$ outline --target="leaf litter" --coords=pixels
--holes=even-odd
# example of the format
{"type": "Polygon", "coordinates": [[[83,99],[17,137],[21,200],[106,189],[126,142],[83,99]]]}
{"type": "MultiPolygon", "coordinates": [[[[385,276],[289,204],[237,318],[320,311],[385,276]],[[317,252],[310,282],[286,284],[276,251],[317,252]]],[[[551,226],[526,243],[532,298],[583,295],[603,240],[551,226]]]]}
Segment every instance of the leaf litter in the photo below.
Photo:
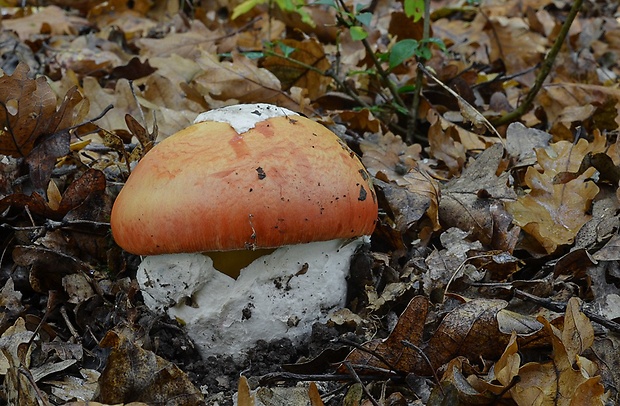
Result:
{"type": "MultiPolygon", "coordinates": [[[[373,65],[373,57],[387,55],[398,40],[422,40],[422,20],[411,24],[399,3],[377,2],[366,25],[367,43],[354,39],[333,7],[304,7],[318,23],[314,27],[294,12],[258,6],[232,21],[233,5],[218,8],[208,4],[116,0],[104,3],[85,1],[70,3],[58,0],[20,7],[8,1],[1,34],[12,46],[2,48],[0,87],[0,233],[2,244],[0,259],[0,380],[3,389],[0,403],[25,405],[118,403],[147,404],[300,404],[511,404],[570,405],[611,404],[619,401],[620,371],[618,329],[620,310],[618,255],[620,156],[616,131],[620,120],[617,88],[620,23],[610,16],[619,10],[613,2],[594,2],[573,24],[547,84],[542,87],[532,109],[511,125],[490,128],[487,122],[516,108],[536,79],[535,70],[552,45],[571,2],[536,1],[525,8],[515,1],[453,6],[433,1],[431,16],[432,35],[447,44],[448,54],[431,47],[420,107],[414,116],[422,125],[423,138],[407,141],[408,118],[373,65]],[[296,347],[286,340],[257,344],[243,366],[228,358],[200,359],[178,323],[151,314],[144,308],[135,275],[138,259],[113,244],[108,225],[111,204],[136,162],[158,141],[188,125],[200,111],[243,102],[268,102],[299,111],[330,126],[359,154],[373,178],[380,202],[380,218],[369,249],[360,251],[353,262],[347,307],[334,312],[326,325],[316,325],[308,343],[296,347]]],[[[413,58],[393,67],[380,60],[408,103],[419,63],[413,58]]]]}

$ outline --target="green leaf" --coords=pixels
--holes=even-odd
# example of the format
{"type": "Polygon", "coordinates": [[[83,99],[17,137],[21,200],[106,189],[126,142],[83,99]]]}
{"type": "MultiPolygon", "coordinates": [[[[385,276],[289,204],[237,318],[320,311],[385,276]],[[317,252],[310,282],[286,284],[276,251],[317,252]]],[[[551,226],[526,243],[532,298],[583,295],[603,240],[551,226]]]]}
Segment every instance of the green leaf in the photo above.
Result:
{"type": "Polygon", "coordinates": [[[296,48],[288,46],[282,42],[278,42],[278,45],[282,52],[285,57],[289,57],[296,49],[296,48]]]}
{"type": "Polygon", "coordinates": [[[357,16],[356,17],[356,20],[360,22],[362,24],[368,26],[370,25],[372,18],[372,13],[366,12],[355,15],[357,16]]]}
{"type": "Polygon", "coordinates": [[[425,7],[424,0],[404,0],[404,10],[407,17],[413,17],[414,22],[416,22],[422,18],[424,14],[425,7]]]}
{"type": "Polygon", "coordinates": [[[368,34],[363,27],[358,26],[354,26],[350,28],[350,33],[353,40],[361,40],[365,39],[368,35],[368,34]]]}
{"type": "Polygon", "coordinates": [[[256,6],[265,2],[267,1],[265,0],[246,0],[234,8],[231,18],[233,20],[242,15],[250,11],[251,10],[256,6]]]}
{"type": "Polygon", "coordinates": [[[415,55],[419,48],[419,42],[413,39],[406,39],[398,42],[392,47],[389,57],[389,68],[393,69],[404,62],[408,59],[415,55]]]}
{"type": "Polygon", "coordinates": [[[254,60],[262,58],[265,56],[263,52],[257,51],[250,51],[248,52],[244,52],[243,55],[252,60],[254,60]]]}
{"type": "Polygon", "coordinates": [[[399,94],[412,93],[415,91],[415,85],[405,85],[398,88],[398,92],[399,94]]]}
{"type": "Polygon", "coordinates": [[[429,48],[425,46],[418,48],[418,50],[416,52],[416,56],[417,56],[421,59],[426,61],[430,59],[432,56],[432,54],[430,48],[429,48]]]}
{"type": "Polygon", "coordinates": [[[441,51],[446,52],[447,50],[447,48],[445,44],[442,39],[435,37],[431,37],[421,42],[426,43],[435,44],[441,51]]]}
{"type": "Polygon", "coordinates": [[[330,6],[336,8],[336,4],[335,0],[317,0],[319,1],[312,2],[311,5],[325,5],[330,6]]]}

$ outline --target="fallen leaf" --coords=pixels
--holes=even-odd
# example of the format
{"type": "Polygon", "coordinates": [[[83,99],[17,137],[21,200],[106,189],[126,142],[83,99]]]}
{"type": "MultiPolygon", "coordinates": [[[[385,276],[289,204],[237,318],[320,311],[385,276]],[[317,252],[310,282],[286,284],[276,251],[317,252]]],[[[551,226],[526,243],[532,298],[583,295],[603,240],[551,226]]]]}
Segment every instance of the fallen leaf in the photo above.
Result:
{"type": "Polygon", "coordinates": [[[22,40],[28,40],[30,37],[41,33],[43,28],[47,29],[51,35],[77,34],[79,30],[88,26],[89,24],[88,20],[77,16],[71,15],[66,11],[54,5],[37,8],[35,13],[25,17],[3,20],[3,29],[15,31],[22,40]]]}
{"type": "Polygon", "coordinates": [[[518,405],[525,405],[538,404],[544,406],[585,404],[577,402],[584,399],[582,391],[591,396],[586,404],[603,404],[603,398],[604,390],[600,382],[600,377],[594,375],[585,368],[574,369],[573,365],[580,362],[581,356],[575,352],[578,348],[582,350],[589,348],[589,339],[583,341],[578,337],[589,337],[592,327],[588,319],[582,320],[586,316],[579,315],[579,300],[573,297],[569,301],[567,308],[566,316],[582,319],[579,323],[573,323],[564,326],[564,332],[560,332],[545,319],[541,317],[538,319],[544,326],[553,347],[552,360],[543,363],[531,362],[522,366],[519,371],[520,381],[510,390],[512,397],[518,405]],[[573,360],[567,349],[567,345],[574,347],[569,352],[577,357],[573,360]],[[582,343],[575,345],[575,338],[582,343]]]}
{"type": "Polygon", "coordinates": [[[442,189],[442,198],[439,204],[439,216],[442,220],[444,227],[457,227],[469,233],[471,238],[498,249],[511,250],[511,242],[517,242],[511,235],[515,232],[510,221],[502,221],[500,230],[494,220],[507,215],[503,213],[502,204],[507,203],[516,199],[516,193],[508,187],[508,173],[496,174],[503,156],[503,148],[501,144],[495,144],[482,152],[473,163],[464,170],[461,176],[450,181],[442,189]]]}
{"type": "Polygon", "coordinates": [[[16,157],[23,157],[28,155],[34,147],[38,139],[48,131],[50,120],[56,110],[56,96],[44,77],[33,79],[28,78],[29,70],[28,65],[20,64],[15,70],[13,74],[0,77],[0,87],[2,91],[0,98],[0,122],[2,122],[2,129],[0,129],[0,154],[9,155],[16,157]]]}
{"type": "Polygon", "coordinates": [[[301,41],[293,39],[285,39],[276,42],[275,51],[280,56],[270,55],[263,60],[262,67],[272,72],[280,81],[283,90],[287,90],[294,86],[300,87],[308,89],[308,97],[313,100],[325,93],[327,86],[331,80],[328,76],[320,73],[328,70],[331,66],[330,62],[327,59],[322,44],[314,38],[307,38],[301,41]],[[308,68],[308,66],[318,70],[318,71],[308,68]],[[286,48],[286,52],[282,49],[286,48]],[[301,63],[293,62],[297,61],[301,63]]]}
{"type": "Polygon", "coordinates": [[[591,217],[588,213],[592,199],[599,193],[599,187],[590,179],[596,172],[595,168],[590,168],[577,178],[565,184],[553,184],[552,179],[531,167],[526,172],[525,183],[532,188],[530,193],[521,197],[515,202],[506,202],[506,210],[514,216],[514,221],[525,231],[533,236],[548,253],[553,253],[561,245],[572,243],[579,230],[591,217]]]}
{"type": "Polygon", "coordinates": [[[107,363],[99,379],[99,388],[95,400],[105,403],[116,403],[136,401],[141,401],[150,404],[185,405],[194,405],[205,404],[201,394],[178,367],[149,351],[138,347],[133,340],[123,334],[109,331],[99,345],[104,348],[112,348],[107,363]]]}

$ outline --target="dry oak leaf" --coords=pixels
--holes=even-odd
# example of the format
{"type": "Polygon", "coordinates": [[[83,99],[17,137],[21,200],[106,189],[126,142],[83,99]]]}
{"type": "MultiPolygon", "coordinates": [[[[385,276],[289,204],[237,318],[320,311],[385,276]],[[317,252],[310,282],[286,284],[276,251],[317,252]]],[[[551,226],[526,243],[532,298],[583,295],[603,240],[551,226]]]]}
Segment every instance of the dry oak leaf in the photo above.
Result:
{"type": "Polygon", "coordinates": [[[276,76],[266,69],[260,68],[253,61],[237,52],[232,52],[232,61],[220,61],[218,55],[203,52],[196,60],[202,69],[202,73],[194,77],[190,85],[196,88],[204,97],[207,103],[214,107],[222,106],[231,102],[250,103],[259,101],[281,106],[296,111],[300,111],[300,103],[282,91],[280,82],[276,76]]]}
{"type": "Polygon", "coordinates": [[[2,21],[2,29],[16,32],[22,40],[26,40],[33,36],[41,33],[44,29],[52,35],[76,34],[83,28],[89,25],[88,20],[80,17],[67,15],[69,14],[59,7],[52,5],[52,6],[36,8],[37,12],[25,17],[2,21]]]}
{"type": "Polygon", "coordinates": [[[582,138],[576,143],[565,141],[560,141],[552,144],[546,148],[539,148],[535,150],[538,163],[548,178],[553,179],[558,175],[565,172],[574,173],[578,172],[581,165],[585,157],[589,154],[593,154],[605,152],[606,148],[606,137],[600,134],[600,132],[593,132],[594,138],[591,143],[582,138]]]}
{"type": "Polygon", "coordinates": [[[596,169],[590,167],[579,176],[564,183],[554,183],[555,177],[563,172],[577,172],[586,154],[591,151],[598,152],[603,142],[596,140],[591,145],[584,140],[580,140],[576,145],[563,141],[556,143],[548,149],[537,149],[538,162],[542,169],[542,173],[530,166],[525,174],[525,182],[531,189],[529,193],[518,198],[517,202],[506,202],[506,210],[513,215],[515,223],[520,226],[523,230],[534,237],[547,253],[553,253],[558,246],[572,243],[579,230],[592,217],[588,213],[592,199],[598,194],[599,188],[590,178],[596,173],[596,169]]]}
{"type": "MultiPolygon", "coordinates": [[[[504,334],[499,330],[498,315],[508,305],[504,300],[482,299],[470,300],[460,305],[446,315],[427,343],[422,343],[422,334],[430,306],[429,300],[422,296],[415,296],[400,317],[390,336],[384,340],[373,340],[363,344],[364,350],[354,349],[345,359],[355,366],[358,373],[365,374],[367,368],[370,373],[375,373],[377,368],[387,369],[429,376],[432,372],[427,361],[420,355],[423,350],[435,370],[459,355],[471,360],[488,359],[497,359],[502,353],[510,338],[510,334],[504,334]],[[479,343],[486,343],[482,347],[479,343]],[[413,344],[417,349],[408,344],[413,344]]],[[[522,333],[524,338],[535,333],[529,326],[522,333]]],[[[344,373],[345,369],[341,366],[340,371],[344,373]]]]}
{"type": "Polygon", "coordinates": [[[585,315],[579,311],[580,300],[574,297],[569,300],[565,316],[564,330],[561,332],[542,317],[537,318],[543,325],[549,336],[553,349],[551,361],[543,363],[532,362],[524,365],[519,369],[520,381],[510,390],[513,400],[519,405],[562,406],[577,405],[604,405],[604,388],[600,381],[601,376],[595,376],[597,369],[595,364],[579,354],[591,346],[594,336],[592,325],[585,315]]]}
{"type": "Polygon", "coordinates": [[[26,64],[19,64],[12,75],[6,75],[0,78],[0,121],[2,125],[0,129],[0,154],[21,157],[27,156],[33,148],[37,140],[48,131],[51,119],[55,112],[57,103],[56,96],[44,77],[33,79],[28,78],[29,68],[26,64]]]}

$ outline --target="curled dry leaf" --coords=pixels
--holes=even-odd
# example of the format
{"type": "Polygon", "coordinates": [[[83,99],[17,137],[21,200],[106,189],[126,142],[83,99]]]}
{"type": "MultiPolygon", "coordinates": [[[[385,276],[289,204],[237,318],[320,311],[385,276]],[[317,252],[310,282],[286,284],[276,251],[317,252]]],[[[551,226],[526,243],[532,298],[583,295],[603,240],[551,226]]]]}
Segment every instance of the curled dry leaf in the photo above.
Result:
{"type": "Polygon", "coordinates": [[[364,138],[360,143],[360,148],[363,153],[362,160],[368,170],[376,179],[375,184],[382,192],[387,202],[396,229],[402,232],[406,231],[426,213],[431,221],[433,230],[440,229],[438,214],[439,197],[439,184],[418,163],[421,159],[421,148],[420,144],[406,145],[401,138],[389,132],[384,135],[374,132],[366,134],[364,138]]]}
{"type": "Polygon", "coordinates": [[[604,389],[596,372],[596,366],[580,355],[585,350],[590,347],[593,339],[593,332],[591,324],[579,309],[580,303],[579,299],[572,297],[568,303],[565,318],[564,330],[560,332],[542,317],[538,319],[544,326],[553,347],[552,360],[544,363],[531,362],[522,366],[519,370],[520,381],[510,390],[512,397],[518,405],[528,405],[536,403],[542,405],[573,405],[577,404],[602,405],[603,401],[604,389]],[[579,322],[572,322],[565,319],[577,319],[579,322]]]}
{"type": "Polygon", "coordinates": [[[44,77],[29,79],[29,67],[24,64],[19,64],[13,74],[0,77],[0,87],[2,91],[0,98],[0,121],[3,125],[0,131],[0,154],[22,157],[27,156],[34,147],[38,139],[48,132],[50,121],[56,110],[56,96],[44,77]]]}
{"type": "Polygon", "coordinates": [[[597,172],[593,167],[589,168],[576,178],[569,180],[565,183],[555,183],[556,175],[561,172],[577,172],[585,155],[593,149],[598,149],[595,143],[589,148],[587,141],[581,139],[572,149],[572,144],[565,142],[558,142],[552,147],[553,155],[542,149],[537,150],[538,163],[542,168],[542,173],[530,166],[525,174],[525,182],[530,188],[529,193],[520,197],[514,202],[506,202],[506,209],[514,218],[516,224],[535,238],[540,245],[549,253],[555,252],[558,246],[572,243],[579,230],[592,217],[589,213],[591,202],[598,193],[600,188],[590,179],[597,172]]]}
{"type": "Polygon", "coordinates": [[[104,348],[112,348],[107,363],[99,379],[99,389],[95,400],[105,403],[116,403],[136,401],[141,401],[148,404],[185,405],[189,406],[205,404],[203,398],[199,390],[194,387],[185,374],[176,366],[151,352],[136,345],[134,340],[121,333],[109,331],[99,345],[104,348]]]}
{"type": "Polygon", "coordinates": [[[469,233],[470,237],[494,248],[511,252],[514,247],[519,230],[512,227],[511,220],[503,209],[503,203],[517,199],[515,192],[507,186],[508,178],[506,171],[497,177],[496,173],[501,163],[504,148],[498,143],[488,148],[479,155],[476,160],[465,169],[461,176],[450,181],[442,189],[442,198],[439,205],[439,215],[444,226],[451,227],[457,227],[469,233]]]}

